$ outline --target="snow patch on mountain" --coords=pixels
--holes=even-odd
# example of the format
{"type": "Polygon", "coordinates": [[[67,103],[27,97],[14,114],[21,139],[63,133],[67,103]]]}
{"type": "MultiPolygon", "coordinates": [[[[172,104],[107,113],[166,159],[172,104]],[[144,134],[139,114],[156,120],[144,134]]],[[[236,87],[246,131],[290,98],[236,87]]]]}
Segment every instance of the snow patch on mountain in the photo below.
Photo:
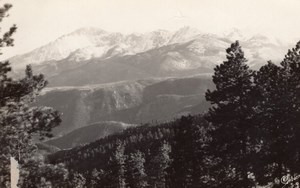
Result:
{"type": "Polygon", "coordinates": [[[188,42],[188,41],[196,39],[199,35],[200,36],[204,34],[200,31],[198,29],[186,26],[180,29],[176,32],[173,35],[169,42],[170,43],[179,43],[188,42]]]}
{"type": "Polygon", "coordinates": [[[28,64],[39,65],[47,67],[42,70],[50,69],[48,67],[59,67],[63,69],[78,67],[79,63],[82,65],[90,60],[97,59],[97,62],[115,57],[120,57],[128,55],[135,55],[139,56],[140,53],[149,53],[148,55],[143,54],[144,59],[150,56],[155,59],[147,61],[155,61],[157,65],[161,67],[161,71],[177,71],[197,68],[201,67],[211,69],[215,64],[219,64],[226,58],[225,51],[233,41],[240,40],[242,46],[249,60],[253,65],[264,61],[278,59],[282,57],[286,51],[286,47],[279,40],[261,35],[246,35],[238,29],[233,29],[222,35],[217,35],[204,33],[195,28],[189,27],[184,27],[174,32],[163,30],[158,30],[146,33],[134,33],[125,35],[117,32],[108,32],[98,28],[81,28],[71,33],[64,35],[56,40],[29,53],[11,58],[10,61],[16,70],[23,68],[28,64]],[[158,55],[153,56],[151,51],[155,51],[158,55]]]}

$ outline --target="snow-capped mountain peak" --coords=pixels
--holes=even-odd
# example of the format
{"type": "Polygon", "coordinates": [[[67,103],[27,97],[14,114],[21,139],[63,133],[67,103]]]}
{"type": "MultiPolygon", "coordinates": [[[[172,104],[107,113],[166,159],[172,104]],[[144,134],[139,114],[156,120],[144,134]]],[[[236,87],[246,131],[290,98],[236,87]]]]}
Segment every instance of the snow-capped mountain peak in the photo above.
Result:
{"type": "MultiPolygon", "coordinates": [[[[123,34],[115,32],[108,32],[99,28],[90,27],[78,29],[68,34],[64,35],[52,42],[23,55],[16,56],[10,59],[15,70],[25,67],[26,64],[41,65],[54,61],[58,64],[68,62],[65,67],[77,66],[78,62],[94,59],[95,58],[103,60],[117,56],[132,55],[148,51],[175,44],[186,44],[179,48],[173,50],[165,58],[166,63],[168,59],[169,64],[173,66],[175,60],[178,61],[176,65],[178,67],[189,68],[190,62],[185,59],[193,56],[193,59],[197,58],[201,58],[203,62],[208,62],[212,61],[212,59],[220,56],[224,57],[224,51],[229,45],[230,41],[240,40],[245,48],[250,48],[244,50],[251,52],[250,57],[252,54],[263,54],[256,52],[263,50],[262,52],[270,51],[279,46],[278,42],[272,40],[262,35],[253,35],[247,38],[239,29],[233,29],[222,35],[215,35],[208,33],[204,33],[195,28],[189,27],[184,27],[174,32],[163,30],[157,30],[146,33],[141,33],[123,34]],[[179,53],[175,50],[183,51],[187,51],[189,55],[179,53]],[[181,63],[179,67],[179,58],[181,63]]],[[[214,64],[221,62],[221,59],[214,60],[214,64]]],[[[212,66],[206,63],[208,67],[212,66]]]]}
{"type": "Polygon", "coordinates": [[[171,39],[169,43],[174,43],[187,42],[196,38],[197,36],[202,35],[204,34],[200,31],[198,29],[187,26],[186,26],[180,29],[176,32],[174,34],[171,39]]]}

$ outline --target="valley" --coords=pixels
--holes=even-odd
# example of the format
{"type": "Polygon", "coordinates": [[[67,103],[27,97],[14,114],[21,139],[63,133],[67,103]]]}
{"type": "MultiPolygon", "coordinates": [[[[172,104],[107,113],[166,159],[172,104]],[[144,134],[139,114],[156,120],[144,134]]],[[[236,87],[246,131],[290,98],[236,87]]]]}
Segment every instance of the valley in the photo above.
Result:
{"type": "MultiPolygon", "coordinates": [[[[98,133],[94,136],[87,133],[83,127],[90,126],[95,123],[111,121],[116,121],[121,123],[139,125],[148,123],[155,124],[172,120],[183,115],[192,114],[197,114],[208,109],[209,105],[205,100],[204,92],[208,89],[213,88],[211,78],[207,74],[181,78],[171,78],[131,81],[127,81],[115,83],[76,87],[68,87],[46,88],[40,97],[38,97],[36,104],[52,107],[61,113],[62,122],[60,126],[54,128],[53,132],[55,136],[63,140],[66,134],[66,139],[69,140],[67,133],[78,135],[88,134],[92,140],[98,138],[98,135],[108,135],[101,133],[102,129],[98,130],[98,133]],[[74,133],[71,131],[77,131],[78,133],[74,133]]],[[[109,134],[115,131],[108,131],[109,134]]],[[[119,132],[122,129],[117,128],[119,132]]],[[[111,130],[115,130],[112,126],[111,130]]],[[[69,146],[66,140],[66,145],[69,146]]]]}

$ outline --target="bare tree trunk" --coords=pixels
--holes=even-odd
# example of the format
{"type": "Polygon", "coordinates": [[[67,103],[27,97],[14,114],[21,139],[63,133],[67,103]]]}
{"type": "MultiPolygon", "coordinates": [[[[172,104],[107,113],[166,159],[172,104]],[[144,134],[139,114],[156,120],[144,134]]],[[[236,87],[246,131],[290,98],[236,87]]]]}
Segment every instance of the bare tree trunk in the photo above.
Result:
{"type": "Polygon", "coordinates": [[[10,158],[11,168],[11,188],[17,188],[18,181],[19,177],[18,162],[17,159],[16,161],[13,157],[10,158]]]}

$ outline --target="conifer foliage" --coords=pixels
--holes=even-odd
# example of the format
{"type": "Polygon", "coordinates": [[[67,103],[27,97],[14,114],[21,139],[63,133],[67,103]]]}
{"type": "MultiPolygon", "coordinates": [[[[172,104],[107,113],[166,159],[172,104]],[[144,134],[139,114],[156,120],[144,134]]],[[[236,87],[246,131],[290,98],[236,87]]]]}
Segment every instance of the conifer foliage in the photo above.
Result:
{"type": "Polygon", "coordinates": [[[281,64],[283,68],[283,75],[284,79],[283,80],[285,85],[286,91],[284,99],[287,104],[284,115],[286,119],[284,123],[287,128],[288,126],[289,132],[291,135],[287,141],[289,161],[288,161],[287,165],[290,170],[292,174],[300,174],[300,157],[299,159],[300,153],[300,98],[299,94],[300,84],[300,40],[293,49],[288,52],[281,64]]]}
{"type": "Polygon", "coordinates": [[[231,47],[226,50],[227,54],[227,60],[215,68],[215,72],[213,76],[213,82],[215,83],[216,89],[213,91],[208,90],[206,94],[206,99],[213,105],[210,109],[207,115],[208,121],[212,123],[215,128],[215,130],[211,133],[213,138],[212,145],[216,157],[221,159],[219,168],[226,171],[229,168],[234,168],[235,172],[232,175],[232,181],[230,180],[230,184],[249,184],[248,173],[250,167],[249,160],[250,162],[251,145],[251,134],[253,126],[250,118],[252,113],[251,109],[251,94],[253,86],[252,81],[253,75],[253,71],[249,69],[244,54],[238,41],[231,45],[231,47]]]}
{"type": "Polygon", "coordinates": [[[127,157],[125,154],[125,146],[119,139],[116,144],[116,149],[114,154],[110,162],[111,167],[110,174],[109,173],[111,184],[116,184],[116,187],[121,188],[126,188],[125,175],[126,169],[125,164],[127,157]]]}
{"type": "MultiPolygon", "coordinates": [[[[145,125],[127,129],[120,133],[103,138],[89,144],[51,154],[46,158],[51,164],[46,163],[43,157],[37,155],[37,148],[35,138],[42,140],[51,136],[51,130],[59,124],[61,120],[58,112],[51,108],[40,106],[32,106],[35,99],[47,84],[43,75],[34,75],[31,66],[26,67],[24,78],[16,80],[9,76],[11,68],[8,62],[0,62],[0,188],[10,187],[10,157],[14,157],[20,164],[20,174],[19,187],[24,188],[83,188],[87,187],[140,188],[152,187],[156,188],[233,187],[246,188],[261,185],[270,185],[277,187],[291,186],[296,180],[285,185],[276,180],[285,175],[296,176],[300,175],[300,42],[289,51],[279,66],[270,61],[257,71],[250,70],[240,44],[237,40],[226,50],[228,59],[214,69],[213,82],[215,86],[214,90],[206,92],[206,99],[211,103],[211,107],[206,114],[194,116],[184,116],[171,122],[163,123],[155,126],[145,125]]],[[[12,26],[0,39],[0,48],[13,46],[12,34],[16,31],[16,26],[12,26]]],[[[11,5],[4,5],[0,10],[0,23],[6,15],[11,5]]]]}
{"type": "Polygon", "coordinates": [[[172,159],[170,158],[171,148],[170,144],[168,144],[165,140],[159,149],[158,153],[155,157],[154,156],[151,164],[153,169],[152,169],[154,180],[153,186],[159,188],[165,188],[166,186],[166,179],[168,174],[167,170],[170,166],[172,162],[172,159]]]}
{"type": "Polygon", "coordinates": [[[261,147],[257,148],[259,152],[256,156],[256,168],[254,168],[258,181],[265,181],[264,183],[272,181],[277,177],[282,177],[284,174],[282,170],[284,162],[285,161],[289,160],[289,156],[281,154],[283,153],[287,154],[287,150],[286,143],[289,142],[290,138],[294,133],[290,130],[289,126],[285,123],[288,117],[289,112],[285,110],[290,106],[287,95],[289,92],[287,89],[284,79],[284,70],[280,67],[269,61],[268,64],[260,68],[256,75],[254,80],[258,93],[260,94],[256,109],[255,119],[257,124],[257,139],[261,139],[261,147]],[[273,163],[277,165],[269,165],[273,163]]]}
{"type": "MultiPolygon", "coordinates": [[[[271,185],[276,188],[285,186],[277,180],[285,175],[296,176],[300,174],[300,139],[300,100],[299,96],[300,76],[300,44],[298,43],[294,49],[290,50],[280,65],[269,62],[257,71],[251,70],[248,66],[239,42],[235,42],[227,50],[227,60],[216,67],[213,81],[216,87],[213,91],[207,91],[206,98],[212,105],[207,114],[195,116],[184,116],[174,121],[154,126],[145,125],[128,129],[121,133],[104,138],[87,145],[56,153],[49,156],[49,160],[54,164],[64,163],[70,169],[85,176],[85,181],[77,181],[78,178],[72,177],[79,184],[89,187],[182,187],[187,188],[192,187],[237,187],[246,188],[261,185],[271,185]],[[88,174],[93,174],[89,178],[88,174]]],[[[42,183],[47,184],[48,182],[46,178],[42,183]]],[[[298,182],[290,182],[289,186],[298,182]]]]}
{"type": "Polygon", "coordinates": [[[244,55],[237,41],[227,51],[227,61],[216,67],[213,81],[216,86],[216,90],[206,92],[206,99],[211,102],[212,106],[205,118],[212,123],[213,129],[210,133],[212,140],[210,144],[210,154],[217,162],[214,177],[219,179],[218,183],[223,186],[234,187],[234,186],[245,187],[255,186],[257,184],[263,185],[272,184],[279,187],[284,186],[279,181],[275,181],[286,175],[294,176],[300,174],[299,162],[300,124],[300,108],[299,97],[300,73],[300,42],[294,48],[288,52],[279,66],[270,61],[256,72],[252,71],[245,63],[244,55]]]}
{"type": "Polygon", "coordinates": [[[145,162],[144,154],[142,152],[138,151],[137,151],[133,153],[129,156],[128,163],[129,186],[133,188],[143,188],[147,187],[148,183],[147,182],[147,174],[146,174],[144,166],[145,162]]]}
{"type": "MultiPolygon", "coordinates": [[[[55,166],[43,164],[42,162],[36,160],[36,152],[37,148],[33,139],[33,137],[43,139],[47,137],[51,137],[51,129],[58,126],[61,120],[58,112],[51,108],[45,107],[41,107],[32,106],[32,103],[41,90],[47,85],[47,81],[45,80],[43,75],[34,75],[32,71],[31,66],[27,65],[25,72],[25,77],[17,80],[10,77],[9,74],[11,70],[10,64],[6,61],[4,62],[0,62],[0,147],[0,156],[1,160],[0,167],[0,187],[10,187],[10,158],[13,157],[18,161],[20,170],[19,187],[41,187],[50,186],[51,182],[48,181],[55,176],[55,172],[59,173],[65,169],[61,166],[55,166]],[[49,176],[49,170],[53,173],[49,176]]],[[[13,46],[12,34],[16,31],[16,27],[14,24],[0,39],[0,48],[11,46],[13,46]]],[[[13,6],[6,4],[0,8],[0,23],[5,16],[7,16],[7,12],[13,6]]]]}

